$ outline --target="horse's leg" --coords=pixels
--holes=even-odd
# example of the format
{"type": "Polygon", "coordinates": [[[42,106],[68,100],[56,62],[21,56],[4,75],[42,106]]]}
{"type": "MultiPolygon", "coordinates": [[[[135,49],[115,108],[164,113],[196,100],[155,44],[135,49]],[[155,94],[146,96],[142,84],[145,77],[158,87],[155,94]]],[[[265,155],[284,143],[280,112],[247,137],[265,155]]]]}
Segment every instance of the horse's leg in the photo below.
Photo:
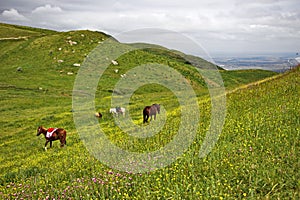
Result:
{"type": "Polygon", "coordinates": [[[60,147],[64,147],[64,145],[66,142],[64,137],[63,136],[60,140],[61,145],[60,146],[60,147]]]}
{"type": "Polygon", "coordinates": [[[47,149],[47,147],[46,147],[49,141],[50,140],[46,140],[44,148],[45,148],[46,151],[47,149]]]}
{"type": "Polygon", "coordinates": [[[146,123],[147,121],[147,114],[145,113],[143,113],[143,123],[146,123]]]}
{"type": "Polygon", "coordinates": [[[50,141],[50,148],[52,148],[52,141],[50,141]]]}

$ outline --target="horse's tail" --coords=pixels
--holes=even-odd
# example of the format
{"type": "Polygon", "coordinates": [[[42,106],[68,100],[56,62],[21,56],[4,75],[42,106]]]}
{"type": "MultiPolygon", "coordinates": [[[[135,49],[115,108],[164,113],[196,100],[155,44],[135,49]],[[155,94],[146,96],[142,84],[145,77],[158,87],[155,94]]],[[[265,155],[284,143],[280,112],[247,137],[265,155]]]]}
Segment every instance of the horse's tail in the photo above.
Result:
{"type": "Polygon", "coordinates": [[[61,143],[61,147],[64,147],[62,146],[66,145],[66,138],[67,134],[66,130],[62,130],[60,138],[61,143]]]}
{"type": "Polygon", "coordinates": [[[66,141],[67,133],[64,129],[64,143],[66,146],[66,141]]]}

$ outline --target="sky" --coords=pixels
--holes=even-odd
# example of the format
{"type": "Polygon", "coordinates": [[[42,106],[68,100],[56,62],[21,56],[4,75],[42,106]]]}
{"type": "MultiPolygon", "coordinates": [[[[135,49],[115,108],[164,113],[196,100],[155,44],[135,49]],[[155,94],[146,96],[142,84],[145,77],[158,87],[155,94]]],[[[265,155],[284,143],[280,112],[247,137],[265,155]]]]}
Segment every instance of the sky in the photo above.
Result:
{"type": "MultiPolygon", "coordinates": [[[[201,46],[206,52],[213,56],[224,54],[232,55],[253,54],[264,54],[286,52],[300,53],[300,0],[294,0],[176,0],[67,0],[9,0],[0,2],[0,21],[4,23],[16,24],[49,29],[60,31],[79,30],[93,30],[102,31],[118,39],[118,35],[135,30],[147,30],[151,29],[164,30],[180,34],[190,39],[201,46]]],[[[168,40],[169,44],[176,41],[171,36],[168,40]]],[[[142,39],[144,40],[152,37],[150,33],[142,39]]],[[[198,52],[191,48],[189,53],[198,52]]],[[[137,35],[135,40],[142,40],[137,35]]]]}

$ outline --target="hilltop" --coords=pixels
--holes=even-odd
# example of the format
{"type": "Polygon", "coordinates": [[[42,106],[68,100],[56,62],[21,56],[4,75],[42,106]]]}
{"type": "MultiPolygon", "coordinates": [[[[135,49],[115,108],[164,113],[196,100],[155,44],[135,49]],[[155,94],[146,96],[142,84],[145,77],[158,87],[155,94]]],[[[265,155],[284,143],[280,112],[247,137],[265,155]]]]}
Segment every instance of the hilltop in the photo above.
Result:
{"type": "Polygon", "coordinates": [[[56,31],[38,28],[36,28],[25,26],[16,25],[0,23],[0,29],[1,27],[0,36],[1,40],[17,39],[18,38],[23,39],[27,39],[31,37],[35,37],[47,35],[57,33],[56,31]]]}

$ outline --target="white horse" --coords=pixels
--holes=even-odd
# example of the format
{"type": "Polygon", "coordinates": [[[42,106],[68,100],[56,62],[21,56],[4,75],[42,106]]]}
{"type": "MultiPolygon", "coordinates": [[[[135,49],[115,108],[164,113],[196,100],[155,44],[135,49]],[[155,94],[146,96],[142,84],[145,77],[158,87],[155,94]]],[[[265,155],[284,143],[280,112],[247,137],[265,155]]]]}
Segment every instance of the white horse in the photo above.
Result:
{"type": "Polygon", "coordinates": [[[117,108],[110,108],[109,112],[118,116],[119,116],[120,113],[121,115],[125,116],[125,108],[121,107],[117,110],[117,108]]]}

